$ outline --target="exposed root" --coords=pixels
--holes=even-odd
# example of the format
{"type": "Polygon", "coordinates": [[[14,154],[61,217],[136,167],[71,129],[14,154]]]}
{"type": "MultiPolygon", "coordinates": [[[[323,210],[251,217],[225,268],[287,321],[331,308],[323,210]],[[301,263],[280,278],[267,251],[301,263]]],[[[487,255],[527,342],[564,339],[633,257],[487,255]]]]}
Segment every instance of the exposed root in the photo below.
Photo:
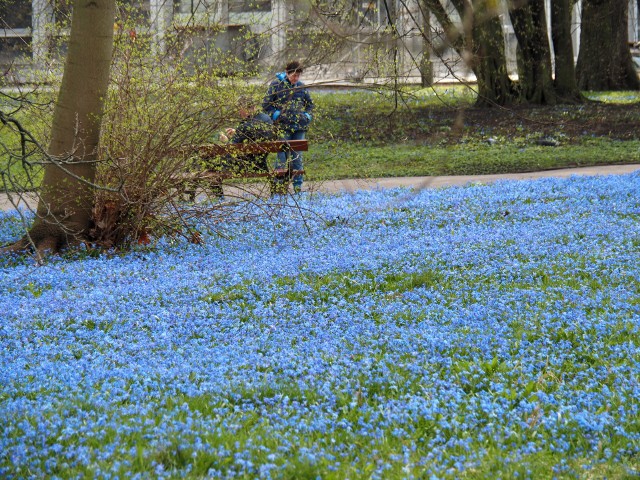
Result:
{"type": "Polygon", "coordinates": [[[65,248],[73,244],[77,244],[79,241],[78,237],[71,234],[58,225],[51,225],[40,223],[31,228],[22,238],[12,244],[0,248],[0,255],[27,255],[31,254],[35,255],[38,263],[42,264],[46,256],[59,253],[65,248]]]}

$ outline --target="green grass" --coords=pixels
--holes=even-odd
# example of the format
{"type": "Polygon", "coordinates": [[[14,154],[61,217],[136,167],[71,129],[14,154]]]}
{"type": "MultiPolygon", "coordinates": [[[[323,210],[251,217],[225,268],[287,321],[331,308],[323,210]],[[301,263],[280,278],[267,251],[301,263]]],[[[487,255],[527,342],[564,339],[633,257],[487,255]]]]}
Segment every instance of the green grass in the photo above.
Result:
{"type": "MultiPolygon", "coordinates": [[[[309,134],[310,150],[305,157],[305,168],[308,180],[385,177],[463,175],[514,173],[586,166],[636,163],[640,161],[640,140],[637,134],[622,141],[613,134],[595,134],[589,130],[565,132],[565,127],[595,116],[604,125],[640,124],[640,92],[586,92],[587,98],[605,106],[628,106],[628,110],[588,110],[594,105],[562,106],[541,109],[509,110],[491,109],[485,111],[494,121],[483,124],[483,112],[477,120],[468,120],[457,132],[453,122],[457,114],[474,108],[475,94],[470,88],[449,85],[423,89],[406,87],[400,94],[359,90],[344,92],[313,91],[316,107],[315,121],[309,134]],[[537,141],[552,134],[557,141],[558,146],[540,146],[537,141]]],[[[0,159],[0,167],[21,183],[31,174],[37,184],[42,175],[37,169],[25,170],[21,162],[10,159],[8,152],[19,152],[19,138],[11,128],[5,126],[0,129],[0,143],[6,147],[0,159]]],[[[19,112],[17,117],[25,127],[42,135],[46,121],[43,108],[33,108],[19,112]]]]}
{"type": "MultiPolygon", "coordinates": [[[[34,140],[47,149],[50,120],[52,115],[51,98],[43,95],[31,95],[28,100],[32,103],[25,103],[20,107],[17,101],[4,96],[0,96],[0,109],[11,121],[0,123],[0,174],[9,189],[18,189],[26,185],[39,184],[42,174],[40,166],[35,163],[43,161],[39,146],[34,144],[34,140]],[[21,135],[20,128],[26,130],[33,138],[21,135]]],[[[0,184],[0,188],[5,185],[0,184]]]]}
{"type": "Polygon", "coordinates": [[[390,94],[379,95],[362,91],[316,95],[317,117],[309,136],[311,147],[304,163],[308,180],[379,177],[463,175],[514,173],[586,166],[636,163],[640,161],[640,137],[630,125],[640,125],[640,92],[587,92],[586,97],[598,103],[531,108],[477,110],[472,107],[475,97],[472,91],[461,86],[444,86],[433,89],[408,89],[400,99],[390,94]],[[538,141],[550,137],[556,146],[541,146],[538,141]],[[463,121],[459,128],[454,125],[456,117],[463,121]]]}
{"type": "Polygon", "coordinates": [[[599,138],[590,140],[578,145],[561,145],[557,147],[549,147],[505,141],[504,143],[491,145],[480,143],[443,146],[392,145],[388,146],[346,145],[331,144],[327,145],[312,144],[305,166],[308,180],[417,176],[468,175],[532,172],[553,169],[600,165],[631,164],[640,162],[640,140],[623,141],[599,138]]]}
{"type": "Polygon", "coordinates": [[[598,92],[589,91],[583,93],[588,99],[606,103],[623,104],[631,104],[640,102],[640,92],[636,91],[618,91],[598,92]]]}

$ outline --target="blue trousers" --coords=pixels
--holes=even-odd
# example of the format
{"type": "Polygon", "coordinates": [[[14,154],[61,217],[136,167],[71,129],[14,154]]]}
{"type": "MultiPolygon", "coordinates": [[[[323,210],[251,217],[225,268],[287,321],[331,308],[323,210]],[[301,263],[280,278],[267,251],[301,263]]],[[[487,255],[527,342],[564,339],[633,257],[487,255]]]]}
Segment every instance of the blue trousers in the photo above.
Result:
{"type": "MultiPolygon", "coordinates": [[[[275,168],[279,169],[289,167],[293,170],[303,170],[302,152],[293,152],[279,152],[277,156],[275,168]]],[[[285,140],[301,140],[305,138],[306,131],[302,130],[298,130],[291,132],[285,132],[282,139],[285,140]]],[[[303,175],[295,175],[292,179],[292,181],[294,188],[300,188],[303,183],[303,175]]]]}

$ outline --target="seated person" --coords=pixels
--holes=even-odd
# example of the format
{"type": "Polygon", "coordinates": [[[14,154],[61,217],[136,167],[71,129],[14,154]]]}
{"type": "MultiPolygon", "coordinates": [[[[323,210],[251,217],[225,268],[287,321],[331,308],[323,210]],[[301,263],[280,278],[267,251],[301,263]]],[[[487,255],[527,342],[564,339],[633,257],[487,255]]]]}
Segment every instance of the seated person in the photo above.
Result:
{"type": "MultiPolygon", "coordinates": [[[[241,120],[239,124],[236,128],[226,128],[226,134],[220,134],[220,140],[224,142],[229,141],[236,144],[243,143],[257,143],[267,141],[276,140],[277,138],[272,119],[266,114],[258,111],[257,103],[247,96],[241,96],[238,101],[238,115],[241,120]]],[[[267,161],[268,153],[261,153],[257,154],[245,154],[233,156],[227,156],[223,161],[223,168],[231,170],[260,171],[268,172],[269,169],[267,161]]]]}
{"type": "MultiPolygon", "coordinates": [[[[234,144],[249,143],[256,143],[274,140],[278,138],[271,118],[264,113],[258,112],[258,107],[256,102],[248,96],[241,96],[237,102],[237,112],[240,122],[236,128],[226,128],[224,133],[220,133],[219,138],[221,142],[229,142],[234,144]]],[[[207,161],[206,166],[211,171],[229,171],[237,173],[248,172],[269,172],[269,167],[267,161],[268,153],[245,153],[241,154],[227,155],[223,158],[207,161]]],[[[222,180],[210,183],[210,193],[214,196],[223,198],[222,180]]]]}

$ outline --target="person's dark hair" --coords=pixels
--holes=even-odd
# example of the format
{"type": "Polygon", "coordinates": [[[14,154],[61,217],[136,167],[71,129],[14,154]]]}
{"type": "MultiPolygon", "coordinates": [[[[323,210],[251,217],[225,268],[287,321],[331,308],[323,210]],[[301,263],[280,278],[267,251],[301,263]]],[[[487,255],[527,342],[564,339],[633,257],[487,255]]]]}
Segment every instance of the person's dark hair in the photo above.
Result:
{"type": "Polygon", "coordinates": [[[303,68],[299,61],[291,61],[286,65],[285,70],[287,74],[296,73],[303,73],[303,68]]]}

